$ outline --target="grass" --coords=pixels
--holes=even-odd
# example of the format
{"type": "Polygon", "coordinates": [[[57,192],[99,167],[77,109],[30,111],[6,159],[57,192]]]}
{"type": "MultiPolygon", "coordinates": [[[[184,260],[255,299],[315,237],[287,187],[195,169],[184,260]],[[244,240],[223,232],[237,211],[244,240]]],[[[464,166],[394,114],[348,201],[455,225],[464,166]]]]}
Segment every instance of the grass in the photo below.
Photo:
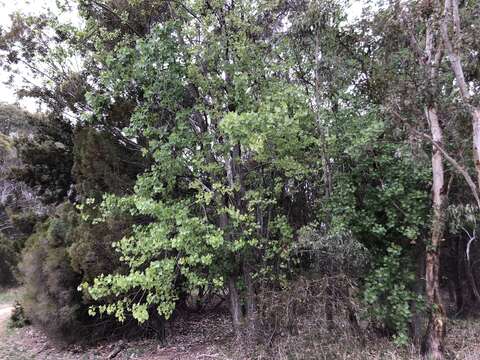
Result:
{"type": "Polygon", "coordinates": [[[15,300],[19,298],[21,293],[21,289],[19,288],[0,288],[0,306],[5,304],[12,305],[15,301],[15,300]]]}

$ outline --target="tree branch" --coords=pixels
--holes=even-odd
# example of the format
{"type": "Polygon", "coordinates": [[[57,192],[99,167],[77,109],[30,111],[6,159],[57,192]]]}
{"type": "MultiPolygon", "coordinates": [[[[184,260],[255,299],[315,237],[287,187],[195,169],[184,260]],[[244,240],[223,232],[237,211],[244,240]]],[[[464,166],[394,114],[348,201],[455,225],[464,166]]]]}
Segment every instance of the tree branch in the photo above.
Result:
{"type": "Polygon", "coordinates": [[[399,113],[394,110],[391,110],[392,114],[401,121],[408,126],[411,131],[416,135],[421,137],[429,141],[435,148],[439,150],[445,159],[463,176],[469,187],[474,197],[478,207],[480,210],[480,197],[477,190],[475,183],[466,169],[463,165],[459,163],[451,156],[447,152],[442,146],[432,139],[433,138],[429,135],[419,131],[412,127],[399,113]]]}

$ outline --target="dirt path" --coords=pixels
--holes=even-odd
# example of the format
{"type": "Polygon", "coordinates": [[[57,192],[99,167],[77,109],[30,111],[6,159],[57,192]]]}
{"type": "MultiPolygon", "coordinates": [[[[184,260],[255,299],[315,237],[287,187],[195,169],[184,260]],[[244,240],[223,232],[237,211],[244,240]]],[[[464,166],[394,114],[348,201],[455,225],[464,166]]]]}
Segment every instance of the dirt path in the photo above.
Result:
{"type": "Polygon", "coordinates": [[[7,323],[12,312],[13,308],[11,305],[7,304],[0,304],[0,336],[2,336],[6,329],[7,323]]]}

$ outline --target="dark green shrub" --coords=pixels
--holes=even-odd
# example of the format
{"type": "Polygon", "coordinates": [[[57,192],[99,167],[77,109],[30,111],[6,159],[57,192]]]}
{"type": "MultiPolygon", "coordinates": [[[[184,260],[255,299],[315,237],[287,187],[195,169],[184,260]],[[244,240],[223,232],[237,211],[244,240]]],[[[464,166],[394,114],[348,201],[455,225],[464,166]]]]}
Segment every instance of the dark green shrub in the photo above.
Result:
{"type": "Polygon", "coordinates": [[[90,127],[85,127],[76,130],[74,138],[74,165],[72,169],[72,173],[75,180],[75,188],[80,200],[96,197],[99,200],[104,193],[124,194],[130,192],[134,185],[137,174],[145,169],[145,160],[138,151],[127,149],[124,145],[120,144],[114,136],[107,132],[102,132],[90,127]]]}
{"type": "Polygon", "coordinates": [[[10,286],[15,284],[15,271],[16,265],[18,261],[18,254],[15,248],[15,242],[9,238],[4,235],[0,233],[0,287],[10,286]]]}
{"type": "MultiPolygon", "coordinates": [[[[85,281],[90,281],[101,274],[115,272],[119,267],[118,255],[111,244],[121,239],[131,228],[132,220],[125,216],[111,217],[101,224],[93,224],[85,220],[71,203],[64,203],[44,222],[37,225],[34,232],[27,241],[20,267],[26,291],[23,303],[26,314],[31,321],[45,329],[47,333],[58,339],[70,341],[95,337],[102,331],[109,331],[119,324],[112,320],[88,316],[88,309],[93,300],[78,290],[79,285],[85,281]],[[101,320],[102,327],[98,326],[101,320]]],[[[74,163],[71,173],[76,185],[69,194],[69,199],[81,203],[90,198],[100,198],[104,192],[122,194],[131,191],[136,176],[145,166],[140,154],[127,149],[109,134],[89,127],[77,129],[75,134],[72,155],[74,163]]],[[[83,215],[92,215],[91,219],[97,217],[95,210],[86,206],[83,215]]]]}
{"type": "Polygon", "coordinates": [[[75,224],[70,218],[73,210],[70,206],[65,206],[57,212],[57,217],[49,220],[39,226],[36,231],[28,240],[20,267],[25,287],[25,295],[23,301],[23,305],[28,318],[43,328],[51,335],[69,340],[74,337],[81,324],[81,296],[75,289],[82,277],[73,271],[68,254],[68,248],[71,244],[71,233],[75,224]]]}
{"type": "Polygon", "coordinates": [[[7,212],[12,225],[16,232],[18,237],[22,238],[23,240],[16,245],[19,246],[19,250],[23,249],[24,241],[22,241],[32,234],[34,230],[35,224],[41,220],[41,217],[33,212],[26,209],[17,209],[13,210],[9,209],[7,212]]]}
{"type": "Polygon", "coordinates": [[[86,222],[81,222],[74,230],[73,235],[75,239],[68,250],[69,256],[71,261],[71,265],[75,272],[82,275],[82,281],[91,281],[95,277],[103,273],[108,273],[119,268],[120,264],[118,254],[112,246],[113,242],[117,241],[123,237],[131,227],[132,221],[125,218],[109,218],[104,223],[92,225],[86,222]]]}
{"type": "Polygon", "coordinates": [[[364,300],[369,307],[369,311],[373,318],[380,321],[393,333],[395,342],[400,345],[408,344],[408,332],[409,324],[412,318],[412,301],[416,302],[418,311],[424,311],[424,302],[422,297],[413,291],[415,275],[404,253],[399,245],[392,244],[387,250],[387,254],[377,262],[366,280],[364,292],[364,300]]]}
{"type": "Polygon", "coordinates": [[[32,125],[32,131],[35,135],[33,138],[28,136],[22,136],[16,139],[14,143],[17,153],[19,163],[9,169],[7,176],[10,180],[27,184],[41,200],[45,204],[58,204],[64,199],[72,183],[72,178],[71,171],[73,164],[72,145],[72,130],[70,125],[64,120],[53,117],[39,117],[32,125]]]}
{"type": "Polygon", "coordinates": [[[93,225],[82,220],[76,209],[70,204],[63,204],[57,208],[55,215],[37,227],[35,233],[28,239],[20,266],[25,288],[25,293],[22,303],[27,317],[35,324],[40,326],[52,337],[69,342],[79,340],[91,340],[115,328],[118,324],[112,319],[101,319],[102,327],[98,326],[100,318],[88,316],[88,307],[93,304],[91,299],[78,290],[79,285],[84,281],[93,279],[103,273],[114,271],[119,267],[118,257],[112,246],[112,242],[117,241],[125,235],[131,221],[124,218],[107,219],[105,223],[93,225]]]}
{"type": "Polygon", "coordinates": [[[11,328],[21,328],[29,324],[30,324],[30,322],[26,316],[23,306],[17,301],[16,300],[8,326],[11,328]]]}

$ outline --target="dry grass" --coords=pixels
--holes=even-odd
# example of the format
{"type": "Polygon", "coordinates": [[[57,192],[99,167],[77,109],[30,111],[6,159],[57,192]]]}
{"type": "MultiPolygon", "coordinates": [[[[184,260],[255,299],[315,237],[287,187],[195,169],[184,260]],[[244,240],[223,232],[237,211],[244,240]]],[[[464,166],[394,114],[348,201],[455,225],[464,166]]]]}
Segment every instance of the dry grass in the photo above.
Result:
{"type": "Polygon", "coordinates": [[[28,326],[24,328],[9,330],[4,336],[0,336],[0,359],[7,360],[39,359],[50,360],[74,360],[107,359],[111,353],[118,352],[114,360],[125,360],[129,359],[142,360],[183,360],[212,359],[235,360],[228,355],[230,350],[232,334],[230,328],[229,318],[225,313],[220,314],[212,314],[200,317],[193,317],[189,319],[180,319],[169,330],[168,344],[164,345],[154,339],[140,339],[132,341],[119,340],[114,342],[102,342],[94,346],[81,346],[75,345],[64,347],[49,340],[45,334],[34,326],[28,326]]]}
{"type": "MultiPolygon", "coordinates": [[[[168,344],[163,346],[153,339],[137,340],[123,343],[121,352],[114,358],[121,360],[131,359],[144,360],[192,360],[196,359],[239,360],[247,359],[276,360],[415,360],[422,359],[413,347],[397,348],[387,337],[370,337],[363,343],[350,335],[342,334],[340,328],[331,333],[324,331],[313,336],[309,328],[295,336],[280,336],[270,348],[261,347],[247,351],[237,351],[230,328],[228,314],[219,315],[193,318],[179,322],[171,331],[168,344]]],[[[104,359],[121,343],[102,343],[94,347],[85,348],[76,346],[62,348],[49,341],[43,333],[34,327],[30,326],[22,329],[10,331],[0,341],[0,359],[11,360],[34,359],[57,360],[104,359]]],[[[449,353],[448,360],[480,360],[480,319],[450,321],[447,339],[449,353]]]]}
{"type": "Polygon", "coordinates": [[[8,305],[9,306],[13,305],[14,302],[20,298],[22,289],[18,288],[0,288],[0,306],[4,305],[4,306],[8,305]]]}
{"type": "MultiPolygon", "coordinates": [[[[335,333],[328,334],[324,331],[310,338],[303,335],[290,338],[286,337],[277,343],[275,348],[267,354],[258,358],[262,359],[289,360],[334,360],[421,360],[422,358],[418,350],[414,346],[398,347],[388,337],[370,336],[363,343],[356,338],[345,334],[335,333]]],[[[447,353],[446,360],[480,360],[480,319],[462,319],[460,320],[450,320],[446,339],[447,353]]],[[[307,328],[305,333],[310,332],[307,328]]]]}
{"type": "MultiPolygon", "coordinates": [[[[351,317],[353,311],[357,316],[361,311],[361,307],[355,301],[355,287],[347,278],[341,277],[319,280],[311,280],[301,279],[283,291],[263,289],[262,296],[266,299],[259,303],[262,328],[260,335],[261,344],[257,348],[240,349],[235,342],[231,328],[228,312],[221,312],[199,315],[179,319],[168,328],[168,345],[163,345],[154,339],[145,339],[130,341],[102,342],[93,347],[70,346],[63,348],[50,341],[40,330],[31,326],[21,329],[11,330],[0,336],[0,359],[10,360],[33,359],[60,360],[103,359],[120,347],[120,351],[114,359],[161,360],[192,360],[196,359],[239,360],[337,360],[416,360],[422,358],[414,347],[397,347],[388,337],[382,336],[372,330],[371,324],[363,322],[353,325],[351,317]],[[334,317],[328,319],[325,315],[326,301],[331,307],[334,317]],[[335,285],[336,290],[331,292],[330,285],[335,285]]],[[[449,320],[447,335],[448,360],[480,360],[480,319],[476,318],[449,320]]],[[[5,299],[12,299],[10,295],[6,295],[5,299]]]]}
{"type": "MultiPolygon", "coordinates": [[[[375,324],[365,321],[362,307],[357,300],[357,289],[347,276],[338,275],[333,277],[313,280],[301,279],[291,284],[290,288],[280,291],[265,292],[264,296],[266,303],[262,309],[263,320],[267,319],[266,323],[275,323],[273,327],[264,326],[268,331],[264,345],[259,348],[253,358],[260,359],[291,360],[330,359],[349,360],[413,360],[422,359],[418,348],[412,345],[401,347],[394,344],[391,338],[383,335],[376,330],[375,324]],[[328,305],[334,317],[326,317],[328,305]]],[[[450,320],[447,333],[447,360],[480,360],[480,318],[450,320]]]]}
{"type": "Polygon", "coordinates": [[[476,360],[480,359],[480,318],[470,318],[468,319],[463,319],[451,320],[448,325],[447,334],[447,346],[451,354],[450,355],[452,359],[471,360],[476,360]]]}

